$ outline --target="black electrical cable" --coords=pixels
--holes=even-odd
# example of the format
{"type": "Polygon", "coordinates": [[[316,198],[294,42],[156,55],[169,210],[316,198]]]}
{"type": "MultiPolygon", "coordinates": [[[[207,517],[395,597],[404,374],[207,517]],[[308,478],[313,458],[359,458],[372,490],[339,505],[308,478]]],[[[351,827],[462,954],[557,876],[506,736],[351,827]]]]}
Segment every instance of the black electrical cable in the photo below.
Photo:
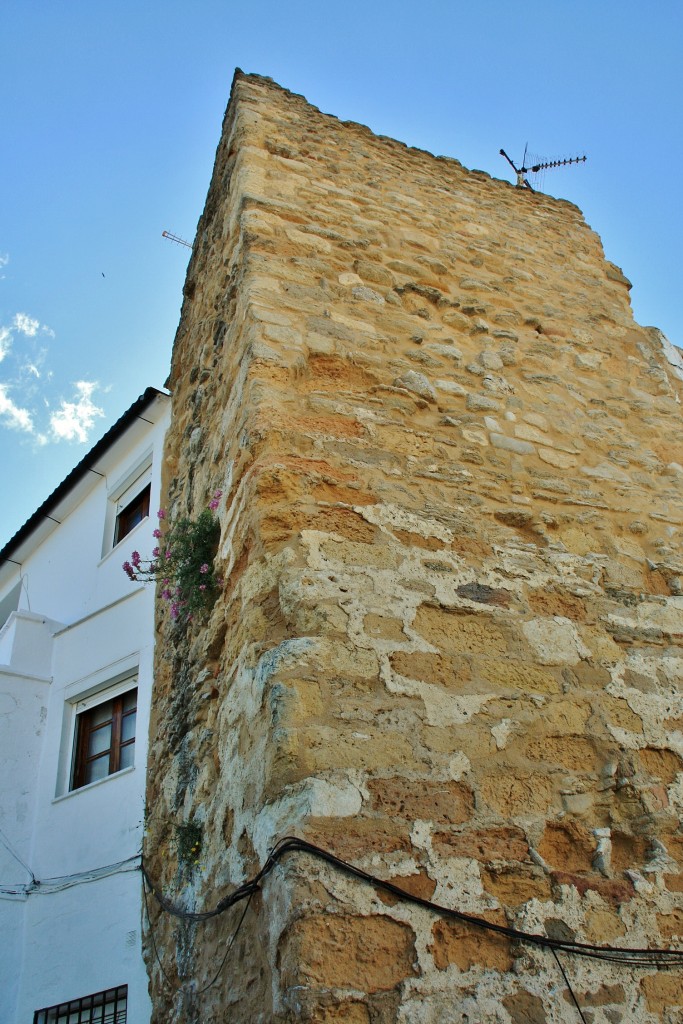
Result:
{"type": "Polygon", "coordinates": [[[240,931],[250,905],[252,899],[256,890],[252,890],[248,897],[242,914],[228,944],[223,958],[212,980],[199,991],[197,995],[203,994],[214,985],[220,975],[227,960],[228,955],[240,931]]]}
{"type": "Polygon", "coordinates": [[[587,1024],[586,1020],[566,973],[564,967],[561,962],[557,950],[553,947],[552,952],[556,962],[561,972],[568,990],[583,1024],[587,1024]]]}
{"type": "Polygon", "coordinates": [[[175,988],[167,975],[162,963],[157,947],[152,924],[147,897],[147,879],[148,877],[143,865],[141,863],[141,869],[143,873],[143,896],[145,907],[145,911],[149,927],[150,935],[153,951],[163,977],[166,982],[172,989],[175,988]]]}
{"type": "Polygon", "coordinates": [[[527,933],[443,906],[408,892],[393,883],[377,877],[339,858],[318,846],[298,837],[288,836],[279,841],[270,852],[262,868],[253,878],[222,899],[212,911],[191,912],[177,906],[163,896],[154,884],[142,861],[141,869],[148,886],[162,909],[176,917],[197,922],[206,921],[223,913],[232,906],[253,894],[262,881],[285,855],[291,852],[307,853],[328,863],[342,872],[392,894],[401,900],[412,903],[445,917],[449,917],[471,926],[502,935],[513,941],[594,959],[636,967],[665,969],[683,966],[683,950],[601,946],[592,944],[556,939],[536,933],[527,933]]]}
{"type": "Polygon", "coordinates": [[[218,968],[213,978],[203,988],[196,992],[183,985],[174,985],[164,969],[158,950],[154,933],[154,927],[149,912],[147,897],[147,876],[144,872],[143,883],[143,893],[146,915],[149,926],[150,937],[154,953],[162,975],[168,986],[174,991],[180,991],[197,996],[202,995],[212,987],[218,979],[224,967],[231,949],[241,929],[255,891],[253,888],[249,894],[244,908],[218,968]]]}
{"type": "Polygon", "coordinates": [[[11,886],[0,884],[0,896],[11,895],[29,896],[55,893],[76,885],[93,882],[120,872],[137,870],[139,866],[140,854],[135,854],[122,861],[62,876],[37,879],[27,866],[26,870],[32,874],[32,881],[27,884],[18,884],[11,886]]]}

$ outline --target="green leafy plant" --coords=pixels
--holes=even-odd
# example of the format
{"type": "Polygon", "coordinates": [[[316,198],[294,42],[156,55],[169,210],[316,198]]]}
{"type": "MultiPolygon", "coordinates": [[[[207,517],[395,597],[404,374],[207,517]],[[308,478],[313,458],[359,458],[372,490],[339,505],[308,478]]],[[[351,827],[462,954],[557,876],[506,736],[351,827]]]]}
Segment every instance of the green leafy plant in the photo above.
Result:
{"type": "Polygon", "coordinates": [[[166,522],[166,513],[163,508],[158,511],[159,526],[152,532],[158,542],[152,553],[152,559],[143,559],[138,551],[133,551],[130,561],[123,562],[123,569],[131,581],[157,582],[161,584],[161,598],[170,604],[171,619],[189,620],[198,615],[205,615],[213,606],[223,584],[213,565],[220,536],[220,525],[215,515],[222,492],[217,490],[209,504],[196,519],[182,518],[162,529],[166,522]]]}
{"type": "Polygon", "coordinates": [[[201,855],[203,834],[201,826],[196,821],[175,825],[174,834],[174,842],[180,866],[185,867],[197,867],[201,855]]]}

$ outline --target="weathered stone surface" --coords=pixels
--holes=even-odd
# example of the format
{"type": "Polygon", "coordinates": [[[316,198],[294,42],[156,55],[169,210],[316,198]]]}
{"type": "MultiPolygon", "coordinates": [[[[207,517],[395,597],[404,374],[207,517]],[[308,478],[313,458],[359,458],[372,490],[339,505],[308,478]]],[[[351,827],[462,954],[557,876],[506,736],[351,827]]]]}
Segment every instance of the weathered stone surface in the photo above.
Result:
{"type": "Polygon", "coordinates": [[[683,761],[679,755],[665,749],[645,748],[639,751],[639,758],[645,771],[654,777],[659,779],[668,785],[674,781],[679,773],[683,772],[683,761]]]}
{"type": "MultiPolygon", "coordinates": [[[[292,833],[419,896],[518,927],[593,942],[663,946],[682,935],[683,679],[681,364],[657,332],[634,324],[626,290],[575,206],[503,183],[327,116],[264,78],[238,74],[190,264],[169,382],[174,397],[164,479],[169,516],[197,515],[220,488],[218,569],[226,585],[208,620],[173,626],[160,608],[150,743],[146,864],[167,897],[191,909],[209,908],[260,869],[279,838],[292,833]],[[187,820],[202,825],[202,871],[179,871],[173,829],[187,820]]],[[[262,883],[218,984],[179,1008],[147,940],[155,1024],[291,1024],[295,1021],[379,1024],[475,1019],[545,1024],[564,1013],[556,964],[524,948],[501,939],[417,908],[306,854],[290,852],[262,883]]],[[[636,1014],[655,1024],[671,1024],[683,1000],[674,975],[641,976],[612,963],[567,964],[586,1014],[616,1024],[636,1014]]],[[[230,943],[237,911],[187,929],[156,908],[154,933],[165,972],[203,989],[230,943]]]]}
{"type": "Polygon", "coordinates": [[[507,660],[486,657],[477,659],[475,663],[477,673],[495,688],[508,689],[522,693],[532,692],[541,694],[548,693],[558,693],[561,689],[561,679],[553,673],[552,669],[539,666],[528,661],[516,660],[507,660]]]}
{"type": "Polygon", "coordinates": [[[506,996],[502,1001],[505,1008],[510,1015],[513,1024],[548,1024],[542,1001],[538,996],[526,991],[521,991],[514,994],[506,996]]]}
{"type": "Polygon", "coordinates": [[[488,774],[482,774],[481,783],[481,792],[484,799],[495,811],[509,820],[525,819],[530,813],[544,817],[551,814],[554,801],[552,784],[546,775],[517,769],[513,772],[509,764],[502,773],[498,768],[488,774]]]}
{"type": "Polygon", "coordinates": [[[491,444],[495,447],[523,455],[534,454],[536,450],[534,446],[529,442],[505,435],[491,432],[489,436],[491,444]]]}
{"type": "Polygon", "coordinates": [[[671,1008],[683,1006],[683,979],[675,973],[669,974],[659,972],[655,975],[650,975],[642,979],[641,987],[644,994],[648,1009],[651,1013],[662,1014],[671,1008]]]}
{"type": "MultiPolygon", "coordinates": [[[[408,875],[401,875],[393,876],[388,880],[403,891],[425,900],[430,900],[436,888],[436,883],[424,870],[408,875]]],[[[402,902],[400,897],[378,886],[378,896],[385,905],[394,906],[402,902]]]]}
{"type": "Polygon", "coordinates": [[[673,939],[683,940],[683,908],[679,909],[677,908],[670,913],[658,915],[658,924],[660,933],[667,945],[671,944],[673,939]]]}
{"type": "Polygon", "coordinates": [[[312,1024],[348,1024],[370,1024],[370,1012],[367,1006],[357,1001],[345,1000],[334,1005],[325,1005],[317,1007],[313,1014],[305,1018],[312,1024]]]}
{"type": "Polygon", "coordinates": [[[523,861],[528,859],[529,846],[524,833],[521,829],[509,826],[484,829],[471,829],[464,831],[434,833],[433,842],[436,849],[447,856],[466,857],[473,858],[483,863],[494,861],[523,861]]]}
{"type": "Polygon", "coordinates": [[[507,648],[503,632],[493,621],[453,613],[444,609],[427,606],[421,606],[417,613],[411,627],[428,642],[449,654],[470,653],[468,654],[504,652],[507,648]]]}
{"type": "Polygon", "coordinates": [[[420,819],[445,824],[459,824],[471,817],[474,809],[473,795],[469,787],[462,783],[448,781],[436,782],[395,777],[388,779],[376,779],[367,784],[371,795],[372,809],[390,818],[406,818],[412,821],[420,819]]]}
{"type": "MultiPolygon", "coordinates": [[[[451,920],[440,920],[432,928],[432,944],[428,947],[438,970],[444,970],[454,963],[464,972],[475,966],[507,972],[513,966],[509,940],[496,934],[451,920]]],[[[503,924],[502,914],[494,923],[503,924]]],[[[489,913],[487,917],[497,916],[489,913]]]]}
{"type": "Polygon", "coordinates": [[[308,917],[295,923],[283,939],[280,955],[285,975],[290,975],[290,984],[302,983],[326,989],[349,989],[371,993],[392,988],[404,979],[418,973],[413,933],[409,927],[388,917],[372,917],[329,914],[308,917]]]}
{"type": "Polygon", "coordinates": [[[484,888],[502,904],[511,907],[515,907],[532,899],[546,900],[551,897],[551,884],[546,874],[539,868],[521,868],[516,865],[511,867],[482,869],[482,881],[484,888]]]}
{"type": "Polygon", "coordinates": [[[584,657],[590,655],[590,651],[585,647],[573,623],[564,616],[556,616],[534,619],[523,623],[522,628],[527,639],[534,651],[539,662],[546,665],[575,665],[584,657]]]}
{"type": "Polygon", "coordinates": [[[577,822],[569,820],[547,824],[538,851],[545,862],[553,869],[573,872],[590,871],[595,850],[595,843],[589,831],[577,822]]]}
{"type": "Polygon", "coordinates": [[[430,402],[436,401],[436,395],[433,386],[425,375],[414,370],[410,370],[393,381],[394,385],[414,393],[430,402]]]}
{"type": "Polygon", "coordinates": [[[410,824],[404,820],[395,821],[390,819],[364,818],[359,817],[338,819],[328,817],[322,818],[310,817],[305,828],[305,837],[310,841],[332,852],[343,859],[352,861],[377,855],[385,856],[399,852],[409,853],[411,848],[410,835],[410,824]]]}
{"type": "Polygon", "coordinates": [[[448,657],[441,654],[433,654],[420,651],[413,652],[397,651],[390,656],[390,663],[394,671],[409,678],[462,690],[471,677],[470,667],[468,661],[459,657],[448,657]]]}

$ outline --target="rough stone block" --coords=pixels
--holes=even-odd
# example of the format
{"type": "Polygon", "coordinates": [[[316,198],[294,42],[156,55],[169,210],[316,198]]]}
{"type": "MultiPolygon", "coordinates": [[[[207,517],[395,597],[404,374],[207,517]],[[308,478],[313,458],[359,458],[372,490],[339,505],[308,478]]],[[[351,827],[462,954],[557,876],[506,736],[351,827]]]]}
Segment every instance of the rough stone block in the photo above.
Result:
{"type": "Polygon", "coordinates": [[[439,654],[432,654],[420,651],[414,652],[398,651],[391,655],[390,661],[393,670],[401,675],[409,678],[460,690],[468,683],[471,677],[470,666],[466,660],[457,656],[450,657],[439,654]]]}
{"type": "Polygon", "coordinates": [[[412,821],[419,820],[427,820],[442,824],[459,824],[471,818],[474,808],[474,801],[471,789],[463,783],[448,781],[440,782],[399,777],[384,779],[375,779],[368,782],[368,789],[371,795],[371,806],[374,811],[392,818],[406,818],[412,821]]]}
{"type": "Polygon", "coordinates": [[[535,454],[536,448],[529,442],[498,433],[490,432],[489,437],[491,443],[494,447],[521,455],[535,454]]]}
{"type": "Polygon", "coordinates": [[[508,765],[504,770],[498,767],[492,772],[482,774],[480,786],[482,797],[491,808],[508,819],[513,818],[525,819],[531,814],[545,816],[551,814],[556,800],[552,783],[546,775],[539,773],[533,773],[508,765]]]}
{"type": "Polygon", "coordinates": [[[494,868],[482,869],[482,882],[486,891],[496,898],[504,906],[515,907],[532,899],[536,899],[544,901],[551,898],[551,886],[548,878],[541,868],[516,866],[508,868],[494,868]]]}
{"type": "Polygon", "coordinates": [[[645,997],[648,1009],[652,1013],[660,1014],[669,1010],[673,1007],[683,1006],[683,979],[676,973],[667,974],[663,972],[658,972],[642,979],[640,984],[645,997]]]}
{"type": "Polygon", "coordinates": [[[568,872],[591,871],[596,845],[594,839],[588,829],[574,821],[548,823],[537,850],[547,865],[553,869],[568,872]]]}
{"type": "Polygon", "coordinates": [[[410,927],[389,917],[327,914],[307,916],[297,921],[281,939],[279,955],[286,984],[293,986],[303,984],[324,989],[347,989],[372,993],[393,988],[405,979],[418,974],[414,933],[410,927]]]}
{"type": "Polygon", "coordinates": [[[504,653],[507,648],[506,638],[500,627],[491,620],[473,616],[462,615],[439,608],[424,605],[419,608],[411,627],[431,644],[448,654],[457,654],[462,653],[479,654],[504,653]]]}
{"type": "Polygon", "coordinates": [[[548,1019],[545,1013],[542,999],[530,992],[524,990],[504,997],[502,1001],[503,1005],[510,1015],[513,1024],[547,1024],[548,1019]]]}
{"type": "MultiPolygon", "coordinates": [[[[462,971],[467,971],[474,967],[504,971],[510,970],[513,962],[509,939],[494,933],[455,921],[444,919],[436,922],[432,928],[432,942],[429,949],[438,970],[445,970],[453,963],[462,971]]],[[[494,923],[505,924],[504,916],[490,912],[485,916],[489,919],[496,918],[494,923]]]]}

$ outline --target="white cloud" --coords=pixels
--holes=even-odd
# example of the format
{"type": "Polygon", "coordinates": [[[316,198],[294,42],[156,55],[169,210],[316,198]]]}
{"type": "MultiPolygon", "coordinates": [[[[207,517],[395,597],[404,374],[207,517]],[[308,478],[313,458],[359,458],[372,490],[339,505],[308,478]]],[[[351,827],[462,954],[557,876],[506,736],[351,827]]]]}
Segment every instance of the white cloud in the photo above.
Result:
{"type": "Polygon", "coordinates": [[[10,350],[12,339],[11,331],[6,327],[0,327],[0,363],[3,360],[10,350]]]}
{"type": "MultiPolygon", "coordinates": [[[[2,371],[0,383],[0,431],[11,430],[29,436],[35,447],[63,441],[83,443],[87,441],[97,419],[104,416],[104,411],[94,401],[95,392],[102,390],[97,382],[82,380],[75,382],[70,400],[53,401],[55,381],[53,372],[48,366],[49,350],[48,338],[54,338],[54,331],[26,312],[18,312],[5,324],[0,324],[0,362],[2,371]]],[[[0,253],[0,278],[9,258],[0,253]]]]}
{"type": "Polygon", "coordinates": [[[21,430],[28,433],[33,433],[34,429],[33,419],[29,411],[16,405],[7,395],[7,385],[0,383],[0,415],[5,425],[13,429],[21,430]]]}
{"type": "Polygon", "coordinates": [[[29,337],[34,337],[37,333],[40,327],[40,322],[24,313],[17,313],[14,318],[14,327],[19,331],[29,337]]]}
{"type": "Polygon", "coordinates": [[[34,345],[29,353],[28,352],[21,362],[16,361],[16,365],[22,380],[28,379],[33,383],[37,380],[50,375],[44,370],[48,354],[48,349],[44,347],[39,348],[34,345]]]}
{"type": "Polygon", "coordinates": [[[93,403],[91,396],[98,386],[97,382],[78,381],[74,384],[76,392],[73,402],[62,401],[59,409],[50,416],[50,428],[53,439],[85,442],[88,438],[88,433],[94,424],[95,418],[104,416],[104,411],[93,403]]]}

